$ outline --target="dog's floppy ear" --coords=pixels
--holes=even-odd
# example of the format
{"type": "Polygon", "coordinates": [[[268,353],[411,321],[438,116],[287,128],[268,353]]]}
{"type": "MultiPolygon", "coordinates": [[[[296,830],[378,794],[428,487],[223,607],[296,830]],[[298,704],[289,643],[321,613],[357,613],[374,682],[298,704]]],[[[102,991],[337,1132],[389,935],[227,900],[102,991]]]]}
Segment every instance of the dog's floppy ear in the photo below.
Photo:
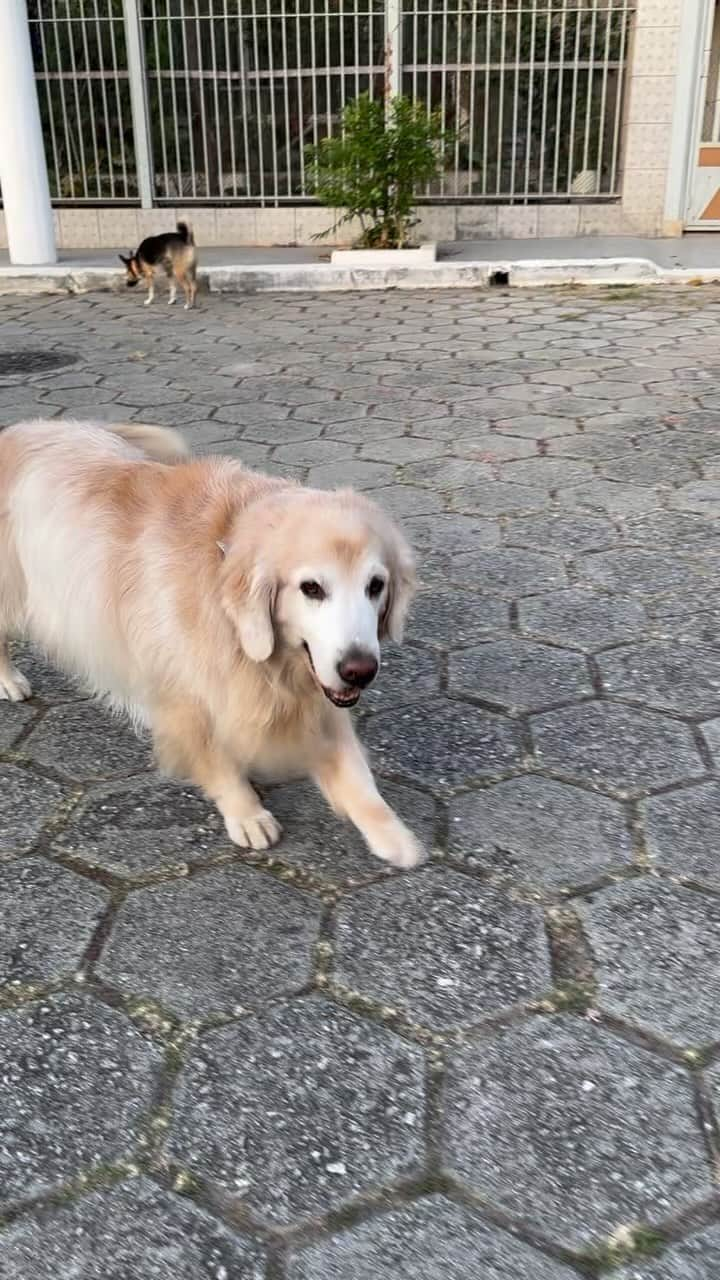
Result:
{"type": "Polygon", "coordinates": [[[119,258],[126,268],[129,267],[131,261],[131,257],[126,257],[121,254],[117,254],[119,258]]]}
{"type": "Polygon", "coordinates": [[[413,552],[403,536],[392,527],[387,548],[388,563],[390,571],[387,598],[379,622],[379,635],[381,640],[387,638],[396,643],[402,641],[407,614],[415,589],[416,581],[413,552]]]}
{"type": "Polygon", "coordinates": [[[275,593],[275,585],[273,577],[261,563],[230,548],[226,551],[223,544],[218,544],[224,559],[224,568],[221,586],[221,601],[224,609],[237,631],[241,645],[247,657],[256,662],[266,661],[272,654],[275,646],[275,639],[272,616],[275,593]]]}

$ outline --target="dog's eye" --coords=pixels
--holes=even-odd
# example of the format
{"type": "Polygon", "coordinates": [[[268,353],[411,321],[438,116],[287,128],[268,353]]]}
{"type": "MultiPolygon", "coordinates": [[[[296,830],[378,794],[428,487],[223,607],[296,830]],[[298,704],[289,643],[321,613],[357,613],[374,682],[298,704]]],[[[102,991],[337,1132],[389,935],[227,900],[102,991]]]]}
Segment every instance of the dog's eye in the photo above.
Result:
{"type": "Polygon", "coordinates": [[[384,579],[378,576],[374,576],[370,581],[367,588],[367,594],[372,599],[378,598],[383,592],[385,585],[384,579]]]}
{"type": "Polygon", "coordinates": [[[307,598],[319,601],[325,599],[326,593],[320,584],[315,581],[309,580],[303,581],[300,585],[300,589],[307,598]]]}

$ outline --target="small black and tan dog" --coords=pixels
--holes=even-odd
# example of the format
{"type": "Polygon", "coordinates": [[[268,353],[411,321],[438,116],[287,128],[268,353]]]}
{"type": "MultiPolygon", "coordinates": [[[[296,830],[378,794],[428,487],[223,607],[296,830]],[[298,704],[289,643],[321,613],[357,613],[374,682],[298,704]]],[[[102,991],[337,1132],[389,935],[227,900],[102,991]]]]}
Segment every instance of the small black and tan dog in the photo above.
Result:
{"type": "Polygon", "coordinates": [[[163,270],[170,281],[170,295],[167,303],[171,305],[176,301],[178,283],[183,288],[186,300],[185,309],[194,306],[197,289],[196,279],[197,253],[192,228],[187,222],[178,222],[176,231],[148,237],[143,240],[136,252],[128,257],[119,256],[127,270],[126,285],[133,288],[142,280],[146,281],[149,291],[144,305],[150,305],[154,298],[154,287],[155,275],[158,270],[163,270]]]}

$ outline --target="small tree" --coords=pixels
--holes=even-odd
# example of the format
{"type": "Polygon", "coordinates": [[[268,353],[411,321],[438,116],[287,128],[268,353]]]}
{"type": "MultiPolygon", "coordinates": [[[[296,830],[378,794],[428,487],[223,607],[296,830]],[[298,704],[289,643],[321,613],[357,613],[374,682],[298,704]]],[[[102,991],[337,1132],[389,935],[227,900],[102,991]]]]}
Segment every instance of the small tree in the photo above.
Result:
{"type": "Polygon", "coordinates": [[[441,165],[441,143],[446,142],[439,111],[429,114],[424,104],[397,96],[387,103],[364,94],[346,105],[342,113],[341,132],[307,149],[307,162],[313,195],[332,208],[344,210],[343,215],[322,235],[328,235],[345,223],[357,218],[363,229],[358,244],[364,247],[399,248],[408,245],[410,231],[415,222],[412,213],[418,189],[437,178],[441,165]]]}

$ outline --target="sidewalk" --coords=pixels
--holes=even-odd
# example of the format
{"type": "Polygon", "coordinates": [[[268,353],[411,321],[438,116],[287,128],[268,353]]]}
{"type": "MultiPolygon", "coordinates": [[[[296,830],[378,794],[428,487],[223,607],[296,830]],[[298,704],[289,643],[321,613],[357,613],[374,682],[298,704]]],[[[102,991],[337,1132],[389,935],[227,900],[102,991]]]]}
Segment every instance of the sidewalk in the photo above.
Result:
{"type": "MultiPolygon", "coordinates": [[[[623,237],[465,241],[439,244],[437,262],[433,267],[359,268],[352,270],[333,266],[329,260],[331,247],[232,247],[200,248],[202,285],[212,292],[326,291],[395,288],[484,288],[493,283],[525,288],[544,285],[665,283],[686,284],[705,283],[720,279],[720,237],[713,234],[700,234],[677,239],[658,240],[623,237]]],[[[77,250],[60,252],[58,265],[50,267],[11,267],[6,250],[0,253],[0,293],[51,292],[76,293],[122,287],[123,271],[114,250],[77,250]]]]}
{"type": "Polygon", "coordinates": [[[145,306],[132,294],[2,300],[0,353],[15,372],[0,376],[0,427],[33,415],[177,425],[195,451],[236,456],[250,466],[323,487],[353,485],[400,519],[419,556],[422,586],[402,649],[393,649],[355,715],[383,791],[431,852],[427,866],[401,875],[376,862],[309,785],[287,783],[265,793],[285,833],[273,850],[252,856],[229,844],[215,810],[193,789],[157,775],[144,742],[24,648],[16,655],[35,696],[0,709],[0,1280],[627,1280],[717,1280],[720,1275],[720,867],[717,838],[720,809],[720,397],[717,329],[720,289],[353,293],[318,296],[219,296],[192,312],[145,306]]]}

